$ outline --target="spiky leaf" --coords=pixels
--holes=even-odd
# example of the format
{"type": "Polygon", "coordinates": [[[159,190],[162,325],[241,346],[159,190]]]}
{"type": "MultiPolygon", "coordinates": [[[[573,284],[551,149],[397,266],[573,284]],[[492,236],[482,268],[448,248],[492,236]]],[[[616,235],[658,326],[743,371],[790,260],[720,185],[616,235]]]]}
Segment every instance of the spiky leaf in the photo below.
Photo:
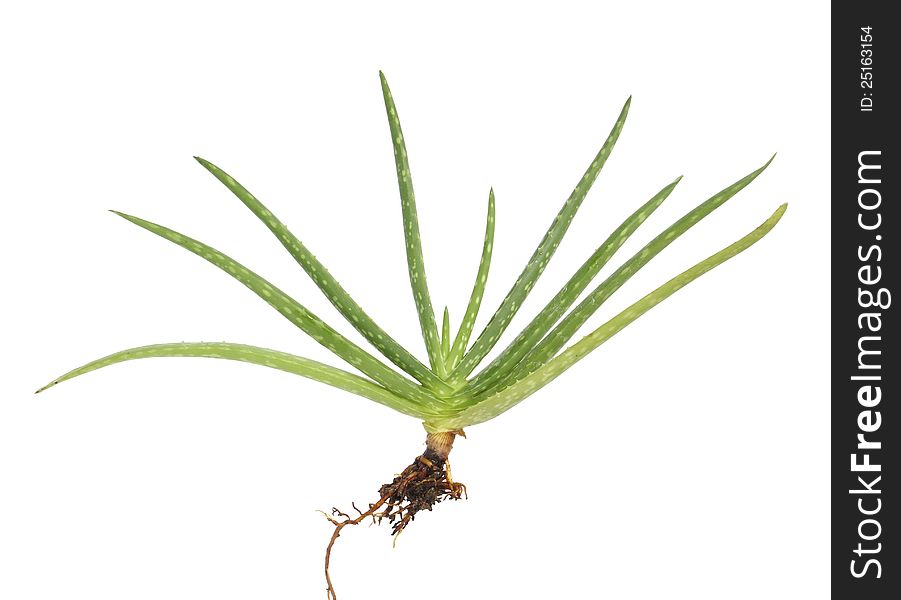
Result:
{"type": "Polygon", "coordinates": [[[433,372],[443,369],[443,362],[440,357],[440,343],[435,318],[428,287],[421,246],[421,242],[415,198],[405,142],[395,104],[385,76],[380,71],[380,78],[392,139],[398,183],[400,193],[407,260],[409,277],[422,333],[433,372]]]}
{"type": "Polygon", "coordinates": [[[446,365],[450,350],[450,324],[449,311],[447,307],[445,307],[442,322],[441,347],[442,363],[446,365]]]}
{"type": "Polygon", "coordinates": [[[488,207],[484,240],[479,264],[471,295],[464,316],[450,352],[449,368],[454,368],[464,354],[478,314],[485,289],[490,266],[493,247],[495,224],[495,197],[493,187],[489,193],[488,207]]]}
{"type": "Polygon", "coordinates": [[[104,367],[130,360],[159,357],[200,357],[225,359],[245,362],[272,368],[309,378],[369,399],[416,418],[426,418],[428,413],[418,409],[415,404],[394,394],[383,387],[367,379],[317,361],[275,350],[247,345],[231,343],[183,343],[175,343],[151,345],[123,350],[86,364],[61,376],[37,391],[39,393],[59,383],[104,367]]]}

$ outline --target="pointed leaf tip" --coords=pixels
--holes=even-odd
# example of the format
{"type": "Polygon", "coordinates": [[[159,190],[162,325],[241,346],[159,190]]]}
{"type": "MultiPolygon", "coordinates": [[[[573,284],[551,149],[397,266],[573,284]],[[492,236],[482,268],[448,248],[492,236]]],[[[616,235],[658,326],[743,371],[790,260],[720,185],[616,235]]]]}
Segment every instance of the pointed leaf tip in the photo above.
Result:
{"type": "Polygon", "coordinates": [[[60,379],[55,379],[38,389],[34,392],[35,395],[40,393],[50,388],[56,386],[59,382],[60,384],[60,379]]]}
{"type": "Polygon", "coordinates": [[[110,208],[110,212],[126,220],[136,224],[140,224],[146,222],[146,221],[132,215],[119,211],[110,208]]]}
{"type": "Polygon", "coordinates": [[[218,166],[211,162],[199,156],[195,156],[194,159],[202,166],[208,171],[218,177],[224,172],[218,166]]]}

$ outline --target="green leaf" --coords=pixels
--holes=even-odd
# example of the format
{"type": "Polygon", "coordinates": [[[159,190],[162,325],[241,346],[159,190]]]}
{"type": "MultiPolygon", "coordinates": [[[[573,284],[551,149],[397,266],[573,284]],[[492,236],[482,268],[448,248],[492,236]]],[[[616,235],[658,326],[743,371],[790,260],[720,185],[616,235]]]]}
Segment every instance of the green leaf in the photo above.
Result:
{"type": "Polygon", "coordinates": [[[485,289],[490,266],[493,247],[495,224],[495,200],[493,188],[489,191],[489,199],[485,234],[482,251],[476,277],[471,294],[464,316],[450,352],[449,368],[454,368],[462,357],[466,349],[476,320],[478,315],[485,289]]]}
{"type": "Polygon", "coordinates": [[[692,281],[753,245],[768,233],[781,218],[787,207],[784,203],[763,224],[741,239],[678,275],[627,308],[534,372],[501,391],[468,408],[455,416],[427,421],[426,428],[430,431],[449,431],[471,426],[494,418],[511,408],[547,384],[646,312],[692,281]]]}
{"type": "Polygon", "coordinates": [[[37,391],[39,393],[59,383],[101,368],[129,360],[158,357],[200,357],[236,360],[281,370],[315,380],[369,399],[416,418],[425,418],[426,414],[413,403],[392,393],[378,384],[359,376],[316,361],[275,350],[233,343],[176,343],[152,345],[124,350],[86,364],[63,375],[37,391]]]}
{"type": "Polygon", "coordinates": [[[607,299],[646,264],[671,243],[749,184],[767,168],[774,158],[770,158],[763,166],[716,194],[689,212],[660,234],[634,255],[599,285],[574,309],[503,379],[484,393],[488,393],[502,388],[532,372],[554,356],[607,299]]]}
{"type": "Polygon", "coordinates": [[[433,403],[434,397],[420,387],[392,370],[365,351],[333,329],[302,305],[266,280],[239,263],[215,249],[189,237],[157,224],[123,213],[112,211],[123,218],[182,247],[203,258],[227,273],[250,289],[298,327],[319,343],[359,370],[398,395],[425,404],[433,403]]]}
{"type": "Polygon", "coordinates": [[[434,313],[428,288],[422,253],[417,211],[406,147],[398,115],[385,75],[380,71],[380,78],[392,139],[398,183],[400,193],[409,277],[422,332],[432,370],[436,372],[443,368],[443,362],[440,358],[440,343],[434,313]]]}
{"type": "Polygon", "coordinates": [[[604,144],[561,209],[522,272],[493,316],[472,347],[464,356],[450,376],[451,382],[459,382],[468,375],[484,358],[497,342],[529,293],[554,253],[586,195],[602,169],[620,134],[626,119],[631,101],[631,96],[625,103],[617,120],[604,144]]]}
{"type": "Polygon", "coordinates": [[[441,346],[442,364],[446,364],[450,349],[450,329],[449,312],[447,307],[445,307],[443,315],[441,342],[441,346]]]}
{"type": "Polygon", "coordinates": [[[681,179],[681,176],[666,186],[626,219],[621,224],[595,251],[570,279],[556,295],[500,355],[462,389],[461,395],[477,395],[499,381],[504,376],[536,345],[573,303],[610,259],[647,218],[655,211],[672,192],[681,179]]]}
{"type": "Polygon", "coordinates": [[[328,270],[280,220],[261,202],[231,176],[213,164],[199,157],[194,158],[230,190],[256,216],[265,224],[346,320],[389,360],[428,387],[446,393],[450,388],[375,322],[344,289],[328,270]]]}

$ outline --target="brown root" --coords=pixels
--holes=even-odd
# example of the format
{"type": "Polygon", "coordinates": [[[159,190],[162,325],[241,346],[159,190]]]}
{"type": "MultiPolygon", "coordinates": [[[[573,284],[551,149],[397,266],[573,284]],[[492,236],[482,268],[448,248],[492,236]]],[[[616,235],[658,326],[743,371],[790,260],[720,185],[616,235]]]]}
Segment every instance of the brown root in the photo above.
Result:
{"type": "Polygon", "coordinates": [[[363,512],[351,503],[358,516],[352,516],[333,507],[330,515],[323,513],[335,528],[325,552],[325,575],[329,600],[337,598],[329,573],[331,551],[343,528],[349,525],[356,525],[370,517],[375,525],[387,520],[392,526],[392,535],[396,538],[414,519],[416,514],[423,510],[431,511],[433,506],[444,500],[458,500],[466,495],[466,486],[452,480],[448,458],[455,435],[466,435],[461,431],[427,435],[427,449],[389,483],[382,485],[379,490],[379,499],[363,512]]]}

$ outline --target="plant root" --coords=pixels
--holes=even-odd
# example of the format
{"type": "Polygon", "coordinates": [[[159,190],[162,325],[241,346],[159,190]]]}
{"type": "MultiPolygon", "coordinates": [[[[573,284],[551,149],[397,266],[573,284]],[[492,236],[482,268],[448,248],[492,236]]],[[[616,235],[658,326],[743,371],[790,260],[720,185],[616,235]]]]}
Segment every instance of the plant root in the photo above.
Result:
{"type": "Polygon", "coordinates": [[[466,488],[464,484],[452,481],[448,457],[455,435],[466,435],[460,431],[435,434],[427,436],[427,449],[389,483],[382,485],[379,490],[379,499],[370,505],[366,511],[361,511],[352,503],[356,516],[352,516],[334,507],[330,514],[322,513],[335,527],[325,553],[325,576],[327,584],[327,596],[329,600],[336,600],[337,596],[329,574],[331,551],[343,528],[349,525],[357,525],[369,518],[373,524],[379,524],[385,519],[390,525],[395,542],[400,533],[414,520],[416,514],[423,510],[431,511],[433,506],[445,500],[458,500],[466,496],[466,488]]]}

